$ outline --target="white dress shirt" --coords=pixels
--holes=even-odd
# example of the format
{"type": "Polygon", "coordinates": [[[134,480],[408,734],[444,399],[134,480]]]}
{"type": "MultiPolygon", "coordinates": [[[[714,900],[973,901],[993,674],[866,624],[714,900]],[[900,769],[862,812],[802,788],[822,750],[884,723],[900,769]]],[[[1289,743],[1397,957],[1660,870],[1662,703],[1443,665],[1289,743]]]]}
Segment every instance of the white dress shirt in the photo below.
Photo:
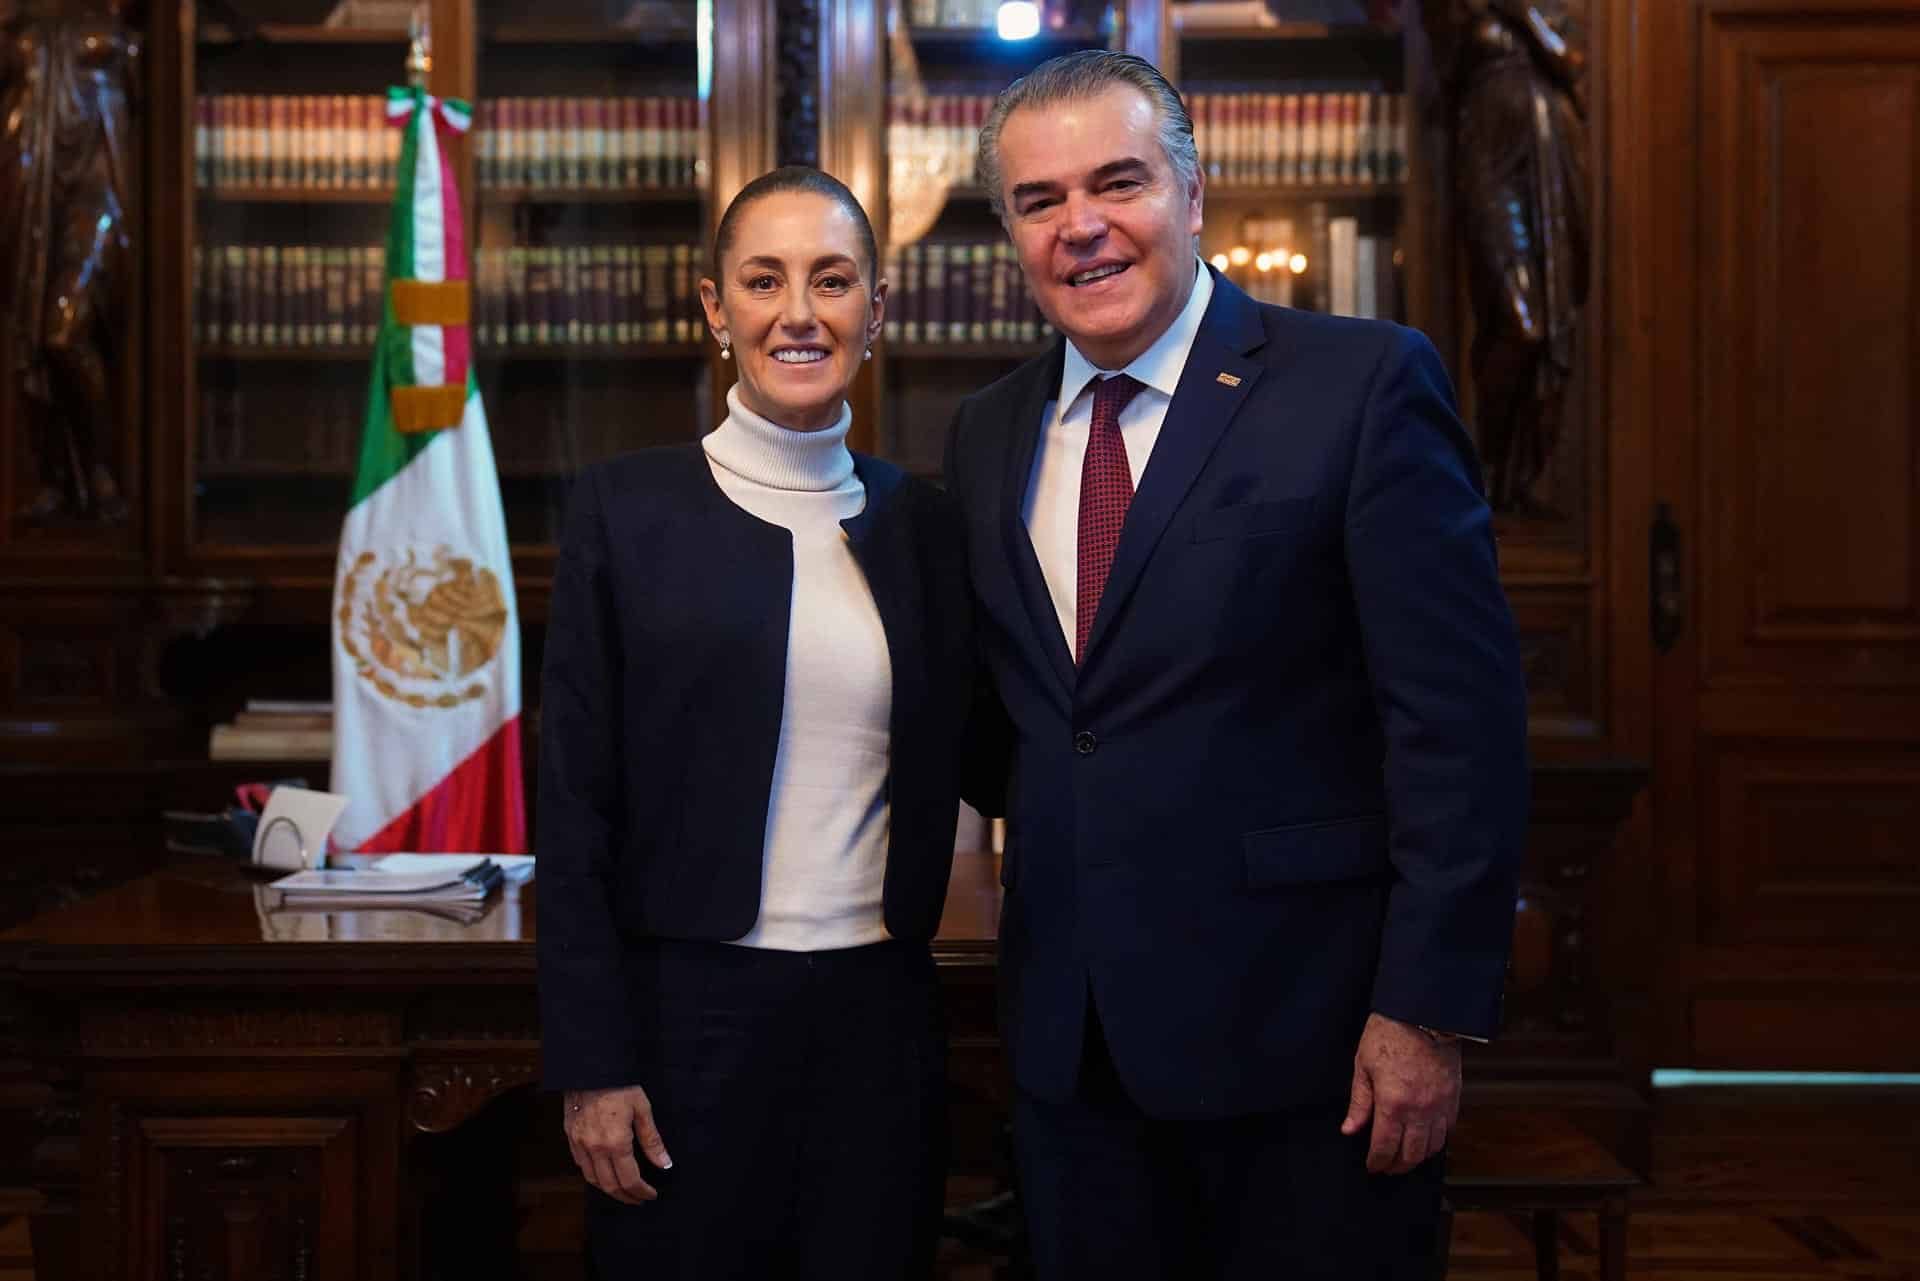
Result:
{"type": "Polygon", "coordinates": [[[1196,259],[1196,280],[1186,306],[1153,344],[1121,371],[1100,370],[1068,340],[1059,392],[1043,408],[1040,438],[1026,494],[1023,517],[1070,651],[1077,633],[1078,531],[1081,476],[1091,427],[1093,380],[1125,373],[1144,385],[1119,416],[1119,426],[1133,483],[1137,491],[1213,292],[1210,272],[1196,259]]]}

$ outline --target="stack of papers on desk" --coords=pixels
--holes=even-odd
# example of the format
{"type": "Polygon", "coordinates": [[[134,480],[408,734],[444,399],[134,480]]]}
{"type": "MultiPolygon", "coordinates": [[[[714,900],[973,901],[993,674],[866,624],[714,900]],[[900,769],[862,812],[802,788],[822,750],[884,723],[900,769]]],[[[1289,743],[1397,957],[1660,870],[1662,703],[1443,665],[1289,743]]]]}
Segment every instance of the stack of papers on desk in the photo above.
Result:
{"type": "Polygon", "coordinates": [[[315,908],[323,910],[375,907],[432,908],[476,911],[495,887],[507,881],[522,882],[532,875],[533,859],[528,856],[394,854],[362,867],[300,871],[271,882],[285,908],[315,908]]]}

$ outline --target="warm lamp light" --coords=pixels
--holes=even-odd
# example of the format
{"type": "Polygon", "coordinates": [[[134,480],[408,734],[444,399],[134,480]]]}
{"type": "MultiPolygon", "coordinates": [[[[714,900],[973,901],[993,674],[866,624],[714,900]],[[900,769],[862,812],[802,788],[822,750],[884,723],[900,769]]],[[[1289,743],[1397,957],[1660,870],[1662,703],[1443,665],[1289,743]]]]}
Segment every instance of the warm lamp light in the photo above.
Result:
{"type": "Polygon", "coordinates": [[[1235,246],[1229,252],[1229,260],[1233,266],[1244,266],[1249,262],[1252,256],[1250,249],[1244,246],[1235,246]]]}
{"type": "Polygon", "coordinates": [[[1027,39],[1037,35],[1040,29],[1040,13],[1038,5],[1028,0],[1003,0],[997,11],[997,31],[1000,38],[1011,41],[1027,39]]]}
{"type": "Polygon", "coordinates": [[[1296,253],[1292,255],[1287,264],[1289,270],[1296,275],[1302,274],[1307,270],[1308,261],[1305,255],[1296,253]]]}

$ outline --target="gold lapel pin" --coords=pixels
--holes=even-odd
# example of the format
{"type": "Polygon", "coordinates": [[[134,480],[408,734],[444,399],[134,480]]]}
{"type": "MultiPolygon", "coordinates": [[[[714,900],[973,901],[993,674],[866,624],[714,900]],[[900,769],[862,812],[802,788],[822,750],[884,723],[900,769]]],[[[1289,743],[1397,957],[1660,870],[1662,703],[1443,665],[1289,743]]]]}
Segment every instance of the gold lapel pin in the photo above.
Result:
{"type": "Polygon", "coordinates": [[[1231,388],[1239,386],[1243,380],[1240,377],[1226,372],[1222,372],[1217,375],[1217,382],[1231,388]]]}

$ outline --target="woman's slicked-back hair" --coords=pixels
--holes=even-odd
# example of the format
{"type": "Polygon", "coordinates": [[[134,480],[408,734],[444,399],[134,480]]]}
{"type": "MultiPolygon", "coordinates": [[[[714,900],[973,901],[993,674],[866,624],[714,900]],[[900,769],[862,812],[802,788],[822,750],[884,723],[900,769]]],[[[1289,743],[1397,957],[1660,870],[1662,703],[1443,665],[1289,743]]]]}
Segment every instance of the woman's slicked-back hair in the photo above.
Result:
{"type": "Polygon", "coordinates": [[[877,279],[879,258],[875,234],[867,214],[853,193],[839,180],[816,168],[799,165],[788,165],[767,172],[747,183],[728,205],[716,229],[711,268],[714,278],[720,280],[723,259],[732,246],[739,219],[748,207],[763,197],[784,192],[811,192],[838,203],[855,221],[867,259],[866,272],[870,287],[877,279]]]}
{"type": "Polygon", "coordinates": [[[1135,54],[1097,49],[1072,52],[1046,61],[1000,93],[978,137],[977,169],[986,187],[993,212],[1004,224],[1006,216],[999,160],[1000,135],[1006,119],[1017,110],[1095,97],[1116,85],[1130,86],[1143,94],[1155,108],[1160,145],[1183,188],[1190,192],[1199,180],[1199,162],[1191,118],[1178,92],[1153,64],[1135,54]]]}

